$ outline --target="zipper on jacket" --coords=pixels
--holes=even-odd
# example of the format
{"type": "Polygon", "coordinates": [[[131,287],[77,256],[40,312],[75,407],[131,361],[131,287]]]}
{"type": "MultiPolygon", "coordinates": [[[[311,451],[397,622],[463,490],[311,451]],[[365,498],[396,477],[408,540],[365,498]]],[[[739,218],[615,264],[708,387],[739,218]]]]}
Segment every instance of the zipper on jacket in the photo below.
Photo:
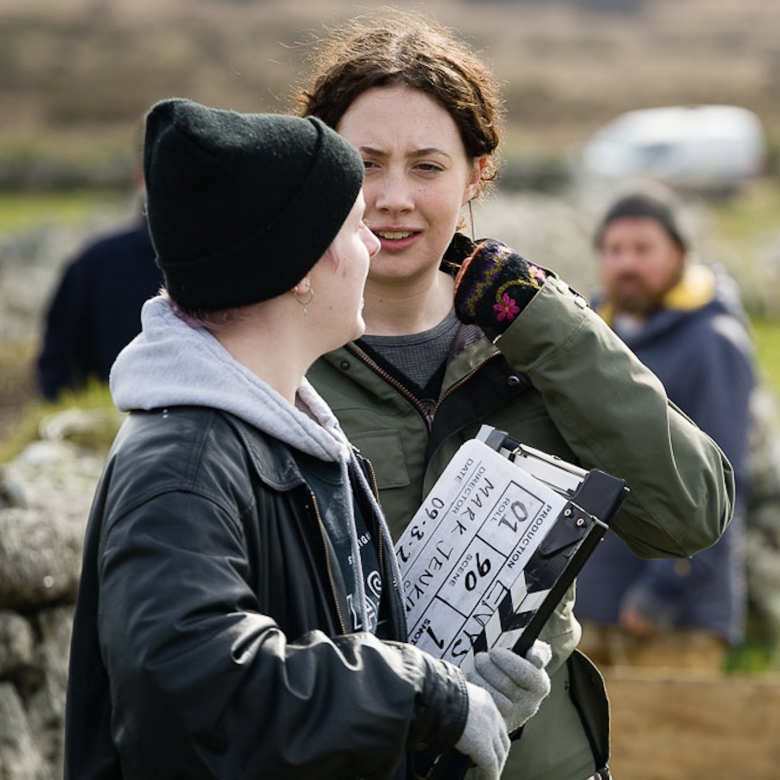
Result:
{"type": "Polygon", "coordinates": [[[343,635],[347,633],[347,627],[340,606],[337,592],[333,575],[331,560],[329,552],[327,532],[323,523],[315,494],[312,491],[310,494],[323,542],[323,546],[325,554],[326,568],[330,584],[336,610],[343,635]]]}
{"type": "Polygon", "coordinates": [[[432,418],[445,400],[458,389],[464,385],[472,376],[488,362],[498,357],[501,353],[495,352],[490,355],[479,362],[472,370],[446,390],[437,403],[432,413],[432,418]]]}
{"type": "MultiPolygon", "coordinates": [[[[361,457],[360,459],[365,465],[371,480],[371,488],[374,498],[379,506],[381,511],[378,483],[375,470],[371,461],[360,454],[360,451],[353,445],[351,445],[354,452],[361,457]]],[[[378,540],[378,548],[379,568],[380,572],[384,573],[383,556],[383,536],[377,523],[375,523],[374,532],[378,540]]],[[[398,586],[394,575],[393,576],[393,585],[398,586]]]]}
{"type": "Polygon", "coordinates": [[[431,410],[427,407],[407,388],[380,366],[351,343],[345,347],[367,365],[376,373],[386,381],[401,392],[419,412],[426,422],[429,433],[432,429],[433,421],[436,413],[444,401],[471,378],[485,364],[499,356],[501,352],[495,352],[483,359],[464,376],[444,392],[444,393],[431,410]]]}
{"type": "Polygon", "coordinates": [[[398,390],[407,398],[425,420],[430,431],[432,422],[434,411],[430,411],[418,400],[416,396],[390,374],[382,368],[373,360],[364,354],[356,347],[351,342],[345,346],[351,352],[370,367],[373,371],[398,390]]]}
{"type": "Polygon", "coordinates": [[[379,493],[378,482],[376,476],[375,470],[371,461],[363,456],[361,456],[363,461],[366,465],[369,471],[371,478],[371,486],[374,497],[377,502],[379,502],[379,493]]]}
{"type": "MultiPolygon", "coordinates": [[[[381,510],[378,482],[373,464],[370,460],[361,455],[358,449],[353,445],[351,445],[354,451],[358,454],[365,465],[371,479],[371,488],[374,498],[381,510]]],[[[378,551],[380,572],[384,572],[383,559],[383,536],[378,526],[373,530],[378,538],[378,551]]],[[[398,584],[393,576],[393,584],[396,585],[398,584]]]]}

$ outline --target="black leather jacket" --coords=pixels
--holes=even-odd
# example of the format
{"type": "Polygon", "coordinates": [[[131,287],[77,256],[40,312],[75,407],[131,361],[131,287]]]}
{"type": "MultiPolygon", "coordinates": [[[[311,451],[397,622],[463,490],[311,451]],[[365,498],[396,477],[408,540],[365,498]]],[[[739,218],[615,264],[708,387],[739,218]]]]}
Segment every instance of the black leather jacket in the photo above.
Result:
{"type": "MultiPolygon", "coordinates": [[[[301,455],[231,415],[205,408],[180,407],[130,414],[116,440],[97,491],[87,531],[83,569],[73,629],[66,717],[66,780],[242,778],[394,778],[412,775],[407,750],[450,748],[463,732],[468,706],[462,674],[401,641],[382,641],[367,633],[344,634],[346,598],[335,557],[317,511],[317,503],[298,469],[301,455]]],[[[403,608],[388,561],[379,548],[386,593],[383,606],[394,639],[405,639],[403,608]]],[[[324,469],[337,465],[314,461],[324,469]]]]}

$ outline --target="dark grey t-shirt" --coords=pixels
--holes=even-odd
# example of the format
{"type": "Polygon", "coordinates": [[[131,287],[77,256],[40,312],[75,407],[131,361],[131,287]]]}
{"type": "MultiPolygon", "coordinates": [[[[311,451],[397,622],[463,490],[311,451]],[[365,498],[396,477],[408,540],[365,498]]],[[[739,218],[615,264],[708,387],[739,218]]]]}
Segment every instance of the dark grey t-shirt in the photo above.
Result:
{"type": "Polygon", "coordinates": [[[459,322],[452,308],[445,318],[433,328],[416,334],[397,336],[364,335],[360,340],[361,344],[366,346],[374,353],[421,389],[427,388],[428,384],[447,359],[458,329],[459,322]]]}

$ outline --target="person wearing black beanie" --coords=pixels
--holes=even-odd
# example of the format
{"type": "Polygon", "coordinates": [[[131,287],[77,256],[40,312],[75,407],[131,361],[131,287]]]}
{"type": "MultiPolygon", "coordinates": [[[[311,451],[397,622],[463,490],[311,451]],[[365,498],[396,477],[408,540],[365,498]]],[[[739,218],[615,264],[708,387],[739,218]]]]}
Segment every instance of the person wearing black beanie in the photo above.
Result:
{"type": "MultiPolygon", "coordinates": [[[[407,643],[400,574],[388,528],[368,478],[369,465],[349,443],[329,407],[304,376],[320,355],[362,334],[363,285],[380,243],[363,222],[363,162],[354,148],[319,120],[277,115],[236,113],[175,98],[156,104],[147,115],[144,157],[149,230],[167,290],[143,304],[141,333],[118,355],[109,382],[116,407],[129,413],[107,458],[91,511],[72,635],[66,720],[65,780],[120,779],[384,778],[398,780],[414,776],[413,751],[458,749],[475,762],[486,780],[497,780],[510,744],[495,690],[468,682],[459,669],[407,643]]],[[[545,672],[518,656],[501,688],[500,705],[526,718],[550,689],[545,672]]]]}
{"type": "Polygon", "coordinates": [[[186,99],[168,99],[155,104],[147,116],[143,159],[149,230],[169,295],[178,303],[191,309],[210,310],[237,307],[273,298],[293,286],[320,259],[344,223],[362,186],[364,166],[357,152],[320,121],[275,114],[246,114],[210,108],[186,99]]]}

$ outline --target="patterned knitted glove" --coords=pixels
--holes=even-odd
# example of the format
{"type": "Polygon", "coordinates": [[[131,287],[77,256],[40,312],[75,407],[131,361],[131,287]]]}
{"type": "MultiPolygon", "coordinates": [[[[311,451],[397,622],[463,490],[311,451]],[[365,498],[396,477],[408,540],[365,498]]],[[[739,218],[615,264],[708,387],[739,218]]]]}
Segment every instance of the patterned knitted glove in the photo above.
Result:
{"type": "Polygon", "coordinates": [[[550,679],[544,668],[549,663],[552,653],[548,643],[536,639],[524,658],[505,648],[495,648],[489,651],[476,654],[474,658],[475,666],[466,676],[468,681],[481,687],[488,691],[494,700],[505,721],[508,732],[512,733],[537,712],[541,702],[550,692],[550,679]]]}
{"type": "Polygon", "coordinates": [[[500,242],[489,239],[479,243],[472,255],[464,261],[456,278],[454,302],[456,314],[461,321],[468,324],[474,323],[480,326],[490,338],[494,338],[505,331],[545,282],[549,273],[529,262],[500,242]]]}

